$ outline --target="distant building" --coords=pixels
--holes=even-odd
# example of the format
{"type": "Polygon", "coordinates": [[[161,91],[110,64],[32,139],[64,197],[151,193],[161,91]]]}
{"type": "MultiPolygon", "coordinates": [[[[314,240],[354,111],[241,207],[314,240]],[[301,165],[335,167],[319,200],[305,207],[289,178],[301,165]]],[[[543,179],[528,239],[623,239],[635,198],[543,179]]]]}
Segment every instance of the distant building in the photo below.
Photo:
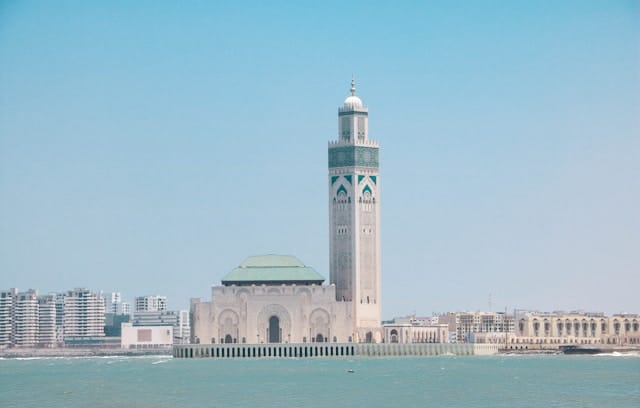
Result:
{"type": "Polygon", "coordinates": [[[65,293],[63,297],[63,334],[65,343],[68,342],[68,338],[74,338],[74,342],[79,338],[89,338],[104,337],[105,316],[104,303],[104,299],[101,294],[82,288],[76,288],[65,293]]]}
{"type": "Polygon", "coordinates": [[[166,296],[152,295],[154,296],[140,296],[135,298],[135,312],[161,312],[167,310],[167,300],[166,296]]]}
{"type": "Polygon", "coordinates": [[[121,325],[124,323],[128,323],[131,319],[131,315],[127,314],[123,314],[105,313],[105,324],[104,331],[106,337],[121,337],[121,325]]]}
{"type": "Polygon", "coordinates": [[[58,343],[56,336],[56,314],[55,295],[46,295],[40,296],[36,290],[31,289],[21,293],[16,288],[0,292],[0,347],[55,347],[58,343]]]}
{"type": "Polygon", "coordinates": [[[406,317],[396,318],[388,322],[383,322],[384,341],[388,343],[449,343],[449,338],[448,325],[438,323],[438,318],[425,317],[417,318],[414,316],[406,317]]]}
{"type": "Polygon", "coordinates": [[[17,294],[17,289],[14,288],[0,292],[0,347],[8,347],[14,344],[14,335],[13,324],[15,305],[17,294]]]}
{"type": "Polygon", "coordinates": [[[174,342],[177,344],[188,344],[190,341],[190,329],[189,312],[185,310],[177,311],[168,311],[143,311],[134,313],[131,320],[132,326],[139,327],[154,327],[167,326],[172,327],[172,332],[174,336],[174,342]]]}
{"type": "Polygon", "coordinates": [[[43,295],[38,297],[38,330],[37,345],[40,347],[54,347],[58,345],[58,340],[56,324],[57,317],[56,312],[56,294],[50,294],[48,295],[43,295]]]}
{"type": "Polygon", "coordinates": [[[31,289],[27,291],[18,293],[14,311],[14,337],[16,346],[25,347],[32,347],[36,346],[38,339],[38,325],[39,321],[38,306],[38,295],[37,291],[31,289]]]}
{"type": "Polygon", "coordinates": [[[106,313],[111,313],[117,315],[127,315],[131,314],[131,304],[127,302],[123,302],[121,296],[121,292],[112,292],[109,297],[109,301],[106,309],[106,313]]]}
{"type": "Polygon", "coordinates": [[[179,310],[178,313],[178,319],[177,324],[174,328],[174,344],[189,344],[191,338],[190,319],[190,315],[189,311],[185,310],[179,310]]]}
{"type": "Polygon", "coordinates": [[[517,327],[514,334],[508,342],[508,349],[553,349],[563,345],[635,345],[640,344],[640,316],[636,314],[616,314],[609,317],[599,312],[583,312],[579,311],[569,312],[554,312],[548,313],[542,312],[522,311],[516,314],[517,327]]]}
{"type": "Polygon", "coordinates": [[[161,325],[163,326],[135,326],[131,323],[122,323],[121,347],[128,349],[164,349],[169,348],[174,344],[173,326],[161,325]]]}
{"type": "Polygon", "coordinates": [[[445,314],[438,317],[440,323],[448,324],[448,329],[451,334],[451,341],[461,343],[503,343],[506,333],[513,333],[514,327],[514,317],[504,312],[497,312],[477,311],[475,312],[454,312],[445,314]]]}

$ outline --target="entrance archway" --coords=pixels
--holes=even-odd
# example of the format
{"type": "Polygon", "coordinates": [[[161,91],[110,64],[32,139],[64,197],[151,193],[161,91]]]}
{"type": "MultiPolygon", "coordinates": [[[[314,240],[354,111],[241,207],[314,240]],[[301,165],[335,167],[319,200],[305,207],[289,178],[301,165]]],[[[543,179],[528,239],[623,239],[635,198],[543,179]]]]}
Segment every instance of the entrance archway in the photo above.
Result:
{"type": "Polygon", "coordinates": [[[280,319],[276,316],[271,316],[269,319],[268,335],[268,339],[269,343],[281,343],[281,338],[280,331],[281,333],[280,324],[280,319]]]}
{"type": "Polygon", "coordinates": [[[315,337],[315,342],[318,343],[324,342],[324,338],[322,334],[317,334],[316,339],[315,337]]]}
{"type": "Polygon", "coordinates": [[[227,334],[224,339],[224,343],[231,343],[233,342],[232,337],[230,334],[227,334]]]}
{"type": "Polygon", "coordinates": [[[373,333],[369,331],[369,332],[366,333],[366,343],[372,343],[373,341],[373,333]]]}

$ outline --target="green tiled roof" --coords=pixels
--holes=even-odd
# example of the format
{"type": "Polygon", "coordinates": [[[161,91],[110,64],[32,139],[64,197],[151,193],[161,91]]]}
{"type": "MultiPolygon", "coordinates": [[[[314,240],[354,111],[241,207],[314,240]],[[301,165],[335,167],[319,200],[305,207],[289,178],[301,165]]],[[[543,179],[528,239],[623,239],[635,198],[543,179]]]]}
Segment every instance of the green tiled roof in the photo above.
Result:
{"type": "Polygon", "coordinates": [[[261,255],[247,258],[241,265],[235,268],[222,279],[222,285],[280,284],[320,284],[326,279],[312,268],[304,265],[300,260],[293,256],[275,255],[261,255]]]}

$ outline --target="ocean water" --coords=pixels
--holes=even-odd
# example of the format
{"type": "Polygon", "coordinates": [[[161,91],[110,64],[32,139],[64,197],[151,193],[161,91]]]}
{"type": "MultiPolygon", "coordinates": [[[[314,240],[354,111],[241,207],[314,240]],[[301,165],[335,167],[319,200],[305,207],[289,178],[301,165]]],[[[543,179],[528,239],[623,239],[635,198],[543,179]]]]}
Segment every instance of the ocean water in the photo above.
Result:
{"type": "Polygon", "coordinates": [[[254,359],[250,360],[182,359],[154,357],[64,358],[10,359],[0,360],[0,407],[300,407],[631,407],[640,408],[640,356],[559,356],[517,356],[466,357],[315,359],[254,359]]]}

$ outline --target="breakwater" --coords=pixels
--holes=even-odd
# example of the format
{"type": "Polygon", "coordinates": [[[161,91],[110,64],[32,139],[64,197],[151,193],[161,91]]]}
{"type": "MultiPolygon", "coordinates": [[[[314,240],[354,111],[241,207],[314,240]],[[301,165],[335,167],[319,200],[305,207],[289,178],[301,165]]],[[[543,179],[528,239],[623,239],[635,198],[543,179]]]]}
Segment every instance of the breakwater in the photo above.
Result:
{"type": "Polygon", "coordinates": [[[173,346],[173,358],[306,358],[331,357],[336,358],[356,356],[371,357],[424,356],[458,355],[462,356],[481,355],[492,355],[498,353],[498,344],[458,344],[444,343],[382,344],[360,343],[304,343],[302,344],[217,344],[177,345],[173,346]]]}

